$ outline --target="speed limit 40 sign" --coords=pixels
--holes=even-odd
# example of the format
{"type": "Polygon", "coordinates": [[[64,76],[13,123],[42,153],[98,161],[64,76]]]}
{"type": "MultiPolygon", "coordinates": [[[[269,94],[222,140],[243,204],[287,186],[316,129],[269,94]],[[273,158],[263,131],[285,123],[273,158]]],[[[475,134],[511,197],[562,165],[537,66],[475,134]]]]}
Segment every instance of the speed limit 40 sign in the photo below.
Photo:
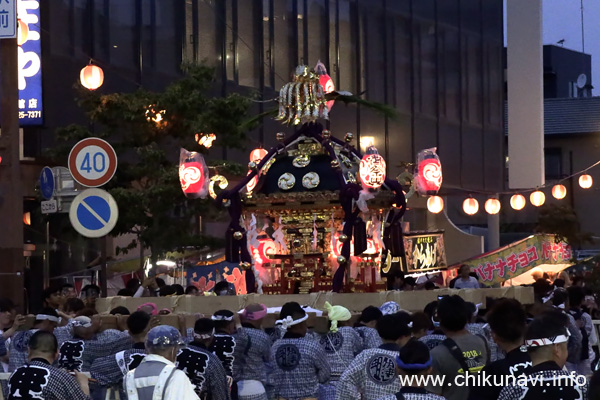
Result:
{"type": "Polygon", "coordinates": [[[97,138],[86,138],[77,143],[72,149],[69,155],[68,166],[72,176],[80,184],[87,187],[98,187],[103,185],[110,181],[116,171],[117,165],[117,156],[113,147],[107,141],[97,138]]]}

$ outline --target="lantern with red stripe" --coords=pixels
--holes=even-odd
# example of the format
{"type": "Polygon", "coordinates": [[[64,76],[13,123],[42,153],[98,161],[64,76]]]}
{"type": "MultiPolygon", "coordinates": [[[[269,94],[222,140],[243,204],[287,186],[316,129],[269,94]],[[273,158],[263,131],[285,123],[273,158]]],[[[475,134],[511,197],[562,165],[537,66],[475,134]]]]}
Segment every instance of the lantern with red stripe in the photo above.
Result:
{"type": "Polygon", "coordinates": [[[259,244],[258,248],[252,248],[252,251],[255,261],[260,264],[266,263],[270,261],[269,255],[273,255],[277,253],[277,247],[275,243],[272,239],[268,238],[259,239],[259,244]]]}
{"type": "Polygon", "coordinates": [[[252,150],[250,154],[250,161],[253,162],[257,164],[268,154],[267,150],[266,150],[262,148],[257,148],[253,150],[252,150]]]}
{"type": "Polygon", "coordinates": [[[208,194],[208,169],[202,156],[202,155],[196,152],[190,152],[184,149],[180,149],[180,154],[179,175],[181,187],[187,198],[205,198],[208,194]]]}
{"type": "MultiPolygon", "coordinates": [[[[315,72],[320,75],[319,82],[323,89],[324,93],[330,93],[335,91],[335,86],[333,81],[331,77],[327,74],[327,70],[324,64],[319,61],[315,67],[315,72]]],[[[331,110],[335,100],[331,100],[326,103],[328,110],[331,110]]]]}
{"type": "Polygon", "coordinates": [[[370,146],[367,150],[360,163],[359,172],[360,177],[363,187],[370,189],[377,189],[383,185],[386,177],[386,163],[384,158],[379,154],[374,146],[370,146]]]}
{"type": "Polygon", "coordinates": [[[440,160],[436,153],[436,148],[430,148],[419,152],[417,156],[417,167],[416,188],[419,194],[424,195],[436,195],[440,188],[442,183],[442,169],[440,160]]]}

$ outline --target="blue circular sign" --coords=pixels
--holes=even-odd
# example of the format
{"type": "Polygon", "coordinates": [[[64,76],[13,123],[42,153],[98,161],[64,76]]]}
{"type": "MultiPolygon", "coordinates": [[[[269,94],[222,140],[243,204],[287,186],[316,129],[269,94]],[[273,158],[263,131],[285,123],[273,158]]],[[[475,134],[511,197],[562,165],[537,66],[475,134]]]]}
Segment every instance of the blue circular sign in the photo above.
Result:
{"type": "Polygon", "coordinates": [[[40,189],[43,199],[49,200],[53,197],[55,186],[55,182],[53,173],[52,169],[48,167],[44,167],[41,172],[40,177],[40,189]]]}
{"type": "Polygon", "coordinates": [[[118,207],[113,197],[106,191],[99,189],[87,189],[74,198],[69,211],[69,217],[72,225],[77,232],[86,237],[95,238],[103,236],[109,233],[114,227],[118,219],[118,207]]]}

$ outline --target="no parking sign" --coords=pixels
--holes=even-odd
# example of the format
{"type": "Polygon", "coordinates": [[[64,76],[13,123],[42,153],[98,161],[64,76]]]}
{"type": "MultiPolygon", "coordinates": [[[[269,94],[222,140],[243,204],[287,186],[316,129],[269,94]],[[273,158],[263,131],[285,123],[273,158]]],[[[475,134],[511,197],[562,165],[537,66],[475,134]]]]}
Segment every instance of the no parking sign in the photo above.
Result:
{"type": "Polygon", "coordinates": [[[70,221],[75,230],[83,236],[90,238],[97,238],[109,234],[115,225],[118,219],[118,209],[117,204],[113,197],[107,192],[101,189],[87,189],[75,197],[71,205],[69,213],[70,221]]]}

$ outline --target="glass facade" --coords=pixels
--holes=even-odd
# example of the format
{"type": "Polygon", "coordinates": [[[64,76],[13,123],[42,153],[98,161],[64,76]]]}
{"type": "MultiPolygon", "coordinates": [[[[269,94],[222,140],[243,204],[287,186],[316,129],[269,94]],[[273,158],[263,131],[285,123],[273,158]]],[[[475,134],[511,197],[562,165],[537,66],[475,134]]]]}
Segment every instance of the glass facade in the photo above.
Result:
{"type": "MultiPolygon", "coordinates": [[[[337,104],[331,113],[331,130],[339,136],[352,131],[359,142],[361,136],[373,136],[377,147],[388,160],[389,176],[401,172],[400,163],[413,161],[417,151],[436,146],[444,164],[445,184],[471,189],[502,190],[504,179],[502,27],[503,0],[42,0],[42,27],[44,31],[44,70],[46,105],[46,131],[81,119],[75,106],[71,86],[58,87],[51,83],[68,75],[75,83],[80,69],[92,58],[105,69],[105,91],[132,90],[140,85],[156,90],[177,77],[179,65],[184,61],[205,62],[215,67],[219,79],[215,94],[237,91],[256,91],[262,99],[273,99],[283,84],[289,81],[294,67],[301,63],[313,66],[320,60],[327,66],[337,88],[362,95],[368,100],[390,104],[398,110],[398,118],[387,120],[370,110],[337,104]]],[[[249,147],[259,142],[267,146],[275,142],[275,133],[283,128],[273,121],[266,121],[263,127],[250,133],[249,147]]],[[[256,113],[275,104],[257,103],[256,113]]],[[[42,134],[40,148],[52,140],[42,134]]],[[[237,153],[230,152],[228,156],[235,159],[237,153]]]]}

